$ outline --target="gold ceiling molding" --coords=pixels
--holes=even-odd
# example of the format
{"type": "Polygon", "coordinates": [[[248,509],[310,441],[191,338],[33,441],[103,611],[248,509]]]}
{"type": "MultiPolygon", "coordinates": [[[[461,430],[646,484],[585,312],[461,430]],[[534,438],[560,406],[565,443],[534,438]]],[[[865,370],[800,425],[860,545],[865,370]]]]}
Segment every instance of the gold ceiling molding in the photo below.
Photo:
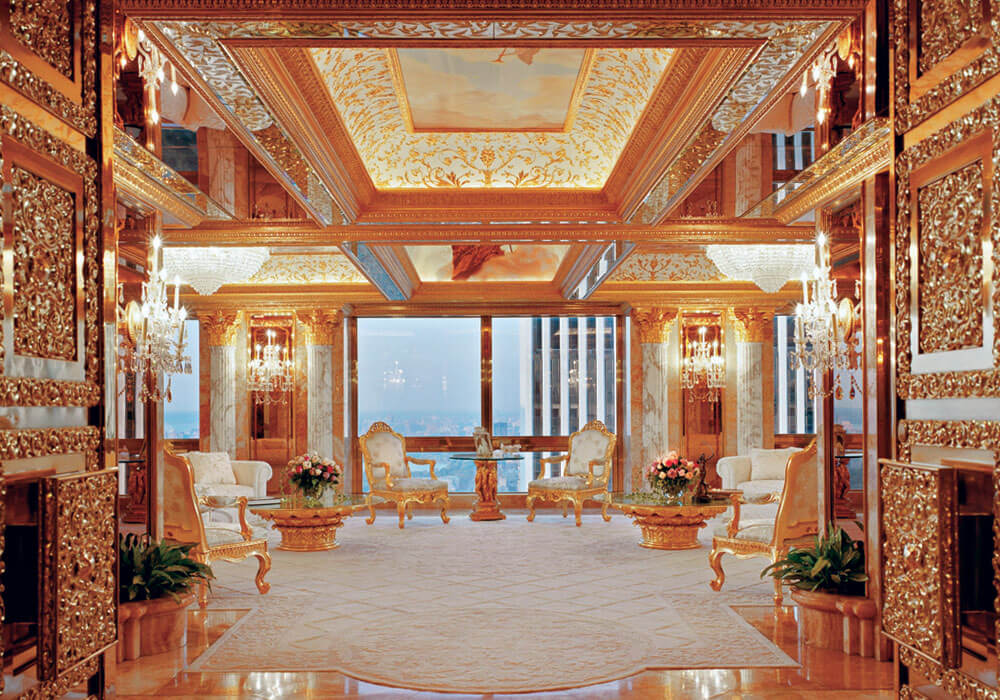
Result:
{"type": "Polygon", "coordinates": [[[631,313],[632,321],[636,328],[640,343],[662,343],[666,341],[666,336],[677,317],[678,313],[677,309],[651,308],[634,308],[631,313]]]}
{"type": "Polygon", "coordinates": [[[660,48],[596,49],[590,73],[571,129],[565,133],[528,133],[511,131],[500,133],[408,132],[397,98],[390,63],[385,50],[376,48],[316,48],[309,50],[377,189],[456,187],[461,188],[601,188],[605,182],[675,50],[660,48]]]}
{"type": "Polygon", "coordinates": [[[692,281],[702,282],[723,280],[724,278],[713,263],[703,252],[691,253],[653,253],[640,251],[634,253],[623,262],[609,278],[609,282],[647,282],[692,281]]]}
{"type": "MultiPolygon", "coordinates": [[[[1000,207],[1000,189],[995,178],[1000,171],[1000,97],[994,99],[902,152],[896,161],[897,193],[897,220],[895,230],[896,388],[901,399],[980,397],[1000,396],[1000,312],[1000,207]],[[911,339],[915,319],[911,318],[912,274],[913,226],[921,225],[911,199],[913,186],[911,182],[914,171],[938,159],[946,159],[955,148],[983,135],[989,142],[984,147],[979,162],[991,168],[993,180],[989,200],[983,192],[981,202],[971,202],[967,196],[953,202],[954,207],[980,209],[991,213],[987,238],[992,245],[993,287],[992,298],[985,301],[993,308],[992,369],[960,370],[913,373],[911,339]]],[[[942,208],[945,218],[925,222],[936,233],[955,232],[947,208],[942,208]]],[[[938,269],[933,273],[945,279],[952,273],[947,267],[938,269]]],[[[950,173],[952,163],[941,160],[941,175],[950,173]]]]}
{"type": "Polygon", "coordinates": [[[322,227],[306,222],[208,222],[196,228],[170,230],[171,246],[188,245],[242,246],[329,246],[332,242],[350,243],[354,242],[418,244],[489,243],[596,243],[618,241],[664,243],[673,245],[702,246],[713,243],[752,244],[812,243],[816,237],[814,225],[784,225],[769,219],[716,218],[668,220],[657,226],[629,225],[575,225],[562,224],[465,226],[375,225],[322,227]]]}
{"type": "Polygon", "coordinates": [[[197,316],[204,333],[208,346],[230,346],[235,344],[235,339],[241,320],[241,311],[227,313],[219,311],[197,316]]]}
{"type": "Polygon", "coordinates": [[[308,254],[281,254],[271,255],[256,273],[242,284],[249,285],[341,284],[350,283],[367,283],[367,279],[362,275],[346,256],[340,253],[310,253],[308,254]]]}
{"type": "Polygon", "coordinates": [[[891,129],[887,118],[876,118],[868,121],[780,188],[752,208],[743,216],[750,217],[772,216],[785,223],[789,223],[858,186],[862,181],[889,167],[891,160],[891,129]]]}
{"type": "Polygon", "coordinates": [[[133,198],[146,207],[154,209],[177,220],[182,225],[189,227],[196,226],[208,219],[230,219],[232,215],[210,197],[173,169],[140,145],[126,133],[116,126],[114,130],[114,182],[120,193],[133,198]]]}

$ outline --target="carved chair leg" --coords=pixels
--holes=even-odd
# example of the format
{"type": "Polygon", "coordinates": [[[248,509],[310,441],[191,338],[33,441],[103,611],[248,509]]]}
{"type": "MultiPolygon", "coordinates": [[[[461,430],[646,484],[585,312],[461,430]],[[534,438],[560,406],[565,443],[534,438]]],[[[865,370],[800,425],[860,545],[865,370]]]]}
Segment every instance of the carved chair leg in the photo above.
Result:
{"type": "Polygon", "coordinates": [[[574,508],[575,520],[576,527],[580,527],[582,523],[581,519],[582,509],[582,501],[578,500],[574,500],[573,504],[574,508]]]}
{"type": "Polygon", "coordinates": [[[365,522],[370,525],[374,522],[376,517],[376,513],[373,502],[370,496],[368,502],[368,507],[370,515],[365,522]]]}
{"type": "Polygon", "coordinates": [[[715,591],[720,591],[725,581],[725,574],[721,563],[721,559],[724,553],[723,551],[713,548],[709,556],[709,563],[713,571],[716,575],[715,579],[710,582],[711,589],[715,591]]]}
{"type": "Polygon", "coordinates": [[[562,515],[565,519],[568,515],[568,501],[564,500],[562,502],[562,515]]]}
{"type": "Polygon", "coordinates": [[[602,507],[601,513],[602,517],[605,522],[610,522],[611,517],[608,513],[609,503],[609,496],[605,496],[602,507]]]}
{"type": "Polygon", "coordinates": [[[526,503],[529,511],[527,517],[527,521],[531,522],[535,519],[535,502],[538,495],[530,494],[527,496],[526,503]]]}
{"type": "Polygon", "coordinates": [[[407,507],[407,504],[403,502],[398,502],[397,505],[398,521],[398,525],[400,529],[404,529],[404,524],[407,507]]]}
{"type": "Polygon", "coordinates": [[[413,516],[413,506],[412,502],[408,502],[406,506],[406,511],[407,519],[408,519],[412,520],[413,516]]]}
{"type": "Polygon", "coordinates": [[[200,607],[203,608],[207,607],[208,595],[208,587],[206,583],[203,582],[198,585],[198,602],[200,607]]]}
{"type": "Polygon", "coordinates": [[[271,558],[268,551],[254,553],[258,560],[258,570],[255,579],[256,586],[261,594],[265,594],[269,592],[270,588],[270,583],[264,581],[264,577],[269,571],[271,567],[271,558]]]}
{"type": "Polygon", "coordinates": [[[441,498],[437,499],[440,504],[440,513],[442,521],[446,524],[450,522],[450,517],[446,514],[449,506],[449,500],[446,496],[441,498]]]}

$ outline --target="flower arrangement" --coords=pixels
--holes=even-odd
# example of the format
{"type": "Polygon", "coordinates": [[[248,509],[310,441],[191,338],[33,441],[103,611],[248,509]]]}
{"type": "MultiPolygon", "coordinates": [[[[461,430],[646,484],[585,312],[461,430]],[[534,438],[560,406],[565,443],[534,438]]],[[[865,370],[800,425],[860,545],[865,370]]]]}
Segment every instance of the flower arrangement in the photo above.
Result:
{"type": "Polygon", "coordinates": [[[296,487],[308,498],[318,499],[327,487],[340,484],[342,473],[342,466],[335,461],[322,458],[315,453],[298,455],[290,461],[288,466],[289,474],[289,482],[296,487]]]}
{"type": "Polygon", "coordinates": [[[698,475],[698,470],[694,463],[679,456],[676,451],[672,451],[665,456],[659,458],[649,465],[647,469],[647,476],[653,491],[666,495],[679,496],[698,475]]]}

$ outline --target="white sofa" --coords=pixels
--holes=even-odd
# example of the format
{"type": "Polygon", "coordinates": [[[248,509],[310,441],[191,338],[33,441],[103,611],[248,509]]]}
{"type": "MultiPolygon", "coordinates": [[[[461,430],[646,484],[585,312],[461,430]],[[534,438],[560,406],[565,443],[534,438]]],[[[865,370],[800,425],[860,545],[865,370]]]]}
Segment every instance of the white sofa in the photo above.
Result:
{"type": "Polygon", "coordinates": [[[799,452],[801,448],[766,449],[754,448],[749,455],[743,455],[719,458],[715,468],[722,481],[722,489],[736,489],[742,491],[744,500],[749,504],[742,509],[742,518],[756,518],[773,519],[777,513],[777,502],[781,495],[788,458],[793,454],[799,452]],[[769,500],[774,501],[765,505],[755,505],[769,500]]]}
{"type": "MultiPolygon", "coordinates": [[[[248,498],[260,498],[266,496],[267,483],[272,475],[272,468],[267,462],[252,460],[231,460],[227,452],[196,452],[182,454],[192,466],[196,496],[200,499],[204,497],[213,497],[226,500],[244,496],[248,498]]],[[[211,513],[236,520],[236,509],[213,509],[211,513]]]]}

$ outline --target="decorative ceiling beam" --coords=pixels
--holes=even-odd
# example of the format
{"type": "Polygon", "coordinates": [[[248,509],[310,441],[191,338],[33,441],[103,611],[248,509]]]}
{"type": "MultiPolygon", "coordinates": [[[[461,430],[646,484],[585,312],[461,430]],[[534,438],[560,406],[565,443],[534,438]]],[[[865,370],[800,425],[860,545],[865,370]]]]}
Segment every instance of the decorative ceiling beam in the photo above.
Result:
{"type": "Polygon", "coordinates": [[[577,0],[521,0],[516,3],[498,3],[494,0],[457,0],[445,3],[422,0],[396,0],[392,2],[374,2],[370,0],[342,0],[334,5],[313,0],[284,0],[278,9],[272,0],[122,0],[120,8],[122,12],[135,18],[210,19],[214,20],[237,17],[244,20],[273,20],[278,10],[285,19],[309,20],[315,22],[351,19],[385,20],[388,13],[395,18],[435,18],[443,15],[449,19],[485,17],[491,20],[521,17],[534,19],[539,12],[563,16],[577,22],[606,19],[629,20],[661,20],[791,18],[835,19],[860,15],[865,6],[864,0],[823,0],[805,3],[800,0],[772,0],[766,3],[743,0],[647,0],[641,3],[622,1],[582,4],[577,0]]]}
{"type": "Polygon", "coordinates": [[[190,229],[171,230],[168,235],[171,245],[228,246],[325,246],[356,243],[383,244],[432,245],[463,243],[503,244],[508,243],[547,244],[575,243],[596,244],[620,241],[675,244],[679,245],[812,243],[815,238],[815,225],[785,225],[773,219],[730,219],[690,218],[669,220],[657,226],[627,225],[570,225],[562,224],[470,226],[374,225],[321,227],[308,222],[250,221],[209,223],[190,229]]]}
{"type": "Polygon", "coordinates": [[[584,253],[580,255],[562,283],[560,291],[563,297],[569,300],[586,300],[614,271],[635,248],[637,244],[627,241],[616,241],[603,245],[589,245],[584,253]]]}
{"type": "Polygon", "coordinates": [[[388,301],[404,301],[409,299],[420,286],[420,280],[404,248],[395,246],[377,245],[364,242],[350,242],[340,246],[344,253],[357,267],[361,272],[383,295],[388,301]]]}

